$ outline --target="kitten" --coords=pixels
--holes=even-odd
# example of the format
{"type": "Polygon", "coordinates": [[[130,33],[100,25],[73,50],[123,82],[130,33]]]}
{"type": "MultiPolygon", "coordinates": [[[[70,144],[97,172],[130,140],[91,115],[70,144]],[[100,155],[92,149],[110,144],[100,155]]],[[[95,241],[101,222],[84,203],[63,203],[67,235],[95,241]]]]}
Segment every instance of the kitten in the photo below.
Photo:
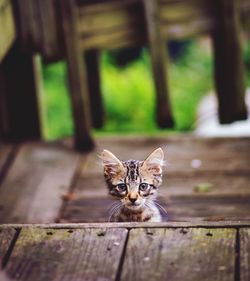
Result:
{"type": "Polygon", "coordinates": [[[164,154],[161,148],[159,148],[154,151],[143,161],[133,160],[121,161],[113,154],[109,150],[104,150],[101,155],[101,158],[103,162],[104,172],[105,179],[109,190],[109,194],[115,199],[117,200],[112,209],[112,213],[110,219],[111,221],[120,222],[127,222],[131,221],[144,222],[159,222],[163,220],[157,207],[158,203],[155,202],[157,195],[158,188],[162,182],[162,169],[164,154]]]}

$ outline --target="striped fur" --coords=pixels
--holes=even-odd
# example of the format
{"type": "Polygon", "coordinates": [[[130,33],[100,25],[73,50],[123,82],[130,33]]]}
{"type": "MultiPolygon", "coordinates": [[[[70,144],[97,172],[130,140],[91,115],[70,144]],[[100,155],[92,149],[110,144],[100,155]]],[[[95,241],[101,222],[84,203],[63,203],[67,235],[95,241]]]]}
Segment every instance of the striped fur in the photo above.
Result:
{"type": "Polygon", "coordinates": [[[158,203],[155,202],[157,195],[158,189],[162,182],[162,178],[163,152],[161,148],[158,148],[144,161],[133,160],[121,161],[113,154],[107,150],[103,150],[101,157],[103,161],[104,173],[105,178],[110,195],[116,200],[111,209],[111,213],[110,220],[118,222],[138,221],[141,222],[145,221],[160,222],[161,220],[161,216],[157,207],[158,203]]]}

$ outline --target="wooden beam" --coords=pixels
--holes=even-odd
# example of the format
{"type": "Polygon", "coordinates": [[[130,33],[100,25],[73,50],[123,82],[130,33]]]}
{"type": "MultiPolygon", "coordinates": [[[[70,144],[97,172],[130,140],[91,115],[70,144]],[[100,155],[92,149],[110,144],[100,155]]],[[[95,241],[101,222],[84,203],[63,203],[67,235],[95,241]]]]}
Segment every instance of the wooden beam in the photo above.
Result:
{"type": "Polygon", "coordinates": [[[231,123],[235,121],[247,119],[247,114],[244,97],[245,93],[244,72],[243,56],[241,42],[241,29],[240,18],[239,1],[231,0],[222,0],[214,2],[214,11],[216,14],[216,27],[212,34],[212,40],[214,52],[214,76],[219,106],[219,118],[221,123],[231,123]]]}
{"type": "Polygon", "coordinates": [[[84,52],[84,58],[86,66],[87,72],[88,90],[91,110],[91,115],[92,123],[95,128],[101,128],[104,124],[104,109],[102,96],[101,91],[101,79],[100,75],[99,58],[99,54],[97,50],[91,50],[84,52]]]}
{"type": "Polygon", "coordinates": [[[31,139],[36,139],[40,138],[40,125],[38,104],[37,97],[37,82],[35,74],[35,62],[32,56],[23,53],[19,44],[16,42],[9,52],[0,66],[0,94],[2,103],[1,106],[1,110],[0,131],[3,138],[7,140],[19,141],[31,139]]]}
{"type": "Polygon", "coordinates": [[[16,36],[16,31],[15,27],[14,16],[12,6],[12,1],[10,0],[0,0],[0,51],[0,63],[6,55],[13,44],[15,40],[16,36]]]}
{"type": "Polygon", "coordinates": [[[94,143],[91,136],[91,121],[89,99],[88,89],[87,74],[86,66],[83,61],[81,48],[80,48],[78,35],[76,27],[77,23],[77,19],[76,8],[74,1],[70,0],[62,0],[61,5],[62,21],[64,33],[64,39],[69,81],[70,90],[70,94],[72,105],[73,116],[75,132],[75,147],[82,151],[86,151],[90,150],[94,147],[94,143]]]}
{"type": "Polygon", "coordinates": [[[167,65],[167,59],[166,40],[163,39],[160,26],[159,5],[158,1],[147,0],[143,0],[144,5],[146,24],[146,28],[148,44],[150,53],[156,93],[156,111],[157,121],[158,125],[162,128],[166,128],[173,127],[173,121],[170,103],[169,96],[167,65]]]}

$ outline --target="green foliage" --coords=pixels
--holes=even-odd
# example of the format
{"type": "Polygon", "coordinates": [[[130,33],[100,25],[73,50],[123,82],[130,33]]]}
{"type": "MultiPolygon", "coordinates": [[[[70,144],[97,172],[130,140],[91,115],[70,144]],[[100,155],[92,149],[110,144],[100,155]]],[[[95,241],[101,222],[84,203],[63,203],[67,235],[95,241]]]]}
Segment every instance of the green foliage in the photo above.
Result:
{"type": "Polygon", "coordinates": [[[60,61],[59,63],[51,64],[43,67],[44,87],[44,92],[41,101],[42,110],[43,114],[43,134],[46,139],[54,139],[66,136],[72,135],[73,131],[73,127],[71,114],[71,110],[66,80],[66,65],[60,61]]]}
{"type": "MultiPolygon", "coordinates": [[[[159,131],[155,122],[155,100],[154,87],[151,74],[150,60],[148,53],[144,51],[141,59],[134,62],[123,68],[117,68],[111,63],[107,52],[103,54],[101,63],[102,89],[104,99],[106,114],[106,123],[101,132],[137,132],[154,133],[159,131]]],[[[211,57],[208,52],[203,50],[199,44],[194,43],[189,46],[186,52],[179,61],[170,63],[169,78],[170,83],[171,101],[176,125],[174,129],[180,131],[193,129],[196,117],[196,111],[197,105],[202,96],[208,92],[212,87],[211,82],[211,57]]],[[[71,118],[68,94],[66,88],[66,82],[65,67],[64,63],[59,63],[49,66],[44,66],[44,79],[45,93],[43,99],[43,107],[48,109],[45,111],[44,132],[46,138],[52,139],[72,134],[72,122],[71,118]]]]}

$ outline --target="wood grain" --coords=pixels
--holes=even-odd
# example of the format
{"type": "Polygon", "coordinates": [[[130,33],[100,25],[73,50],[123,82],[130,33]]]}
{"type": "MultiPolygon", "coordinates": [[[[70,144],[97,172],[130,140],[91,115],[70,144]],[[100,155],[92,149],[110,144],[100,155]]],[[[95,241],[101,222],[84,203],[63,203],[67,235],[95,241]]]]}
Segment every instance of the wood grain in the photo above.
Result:
{"type": "Polygon", "coordinates": [[[22,230],[13,252],[7,266],[6,270],[10,278],[26,281],[57,280],[115,280],[116,272],[118,268],[127,234],[127,230],[118,228],[114,229],[91,229],[59,230],[49,229],[45,230],[28,228],[22,230]]]}
{"type": "Polygon", "coordinates": [[[240,246],[240,269],[241,281],[246,281],[250,280],[250,228],[243,228],[239,230],[239,234],[240,242],[239,240],[240,246]]]}
{"type": "Polygon", "coordinates": [[[22,146],[11,168],[0,189],[0,223],[12,222],[16,223],[49,222],[54,222],[58,214],[62,201],[62,195],[68,191],[76,168],[78,157],[73,151],[47,144],[34,144],[30,143],[22,146]]]}
{"type": "Polygon", "coordinates": [[[16,234],[16,230],[13,228],[2,228],[0,225],[0,264],[4,263],[3,262],[4,257],[6,254],[10,246],[15,234],[16,234]]]}
{"type": "Polygon", "coordinates": [[[125,258],[122,270],[121,279],[126,281],[133,280],[168,280],[175,281],[179,280],[192,281],[205,280],[234,281],[235,245],[235,240],[236,230],[232,229],[162,229],[148,229],[134,229],[130,231],[128,243],[126,250],[125,258]]]}

